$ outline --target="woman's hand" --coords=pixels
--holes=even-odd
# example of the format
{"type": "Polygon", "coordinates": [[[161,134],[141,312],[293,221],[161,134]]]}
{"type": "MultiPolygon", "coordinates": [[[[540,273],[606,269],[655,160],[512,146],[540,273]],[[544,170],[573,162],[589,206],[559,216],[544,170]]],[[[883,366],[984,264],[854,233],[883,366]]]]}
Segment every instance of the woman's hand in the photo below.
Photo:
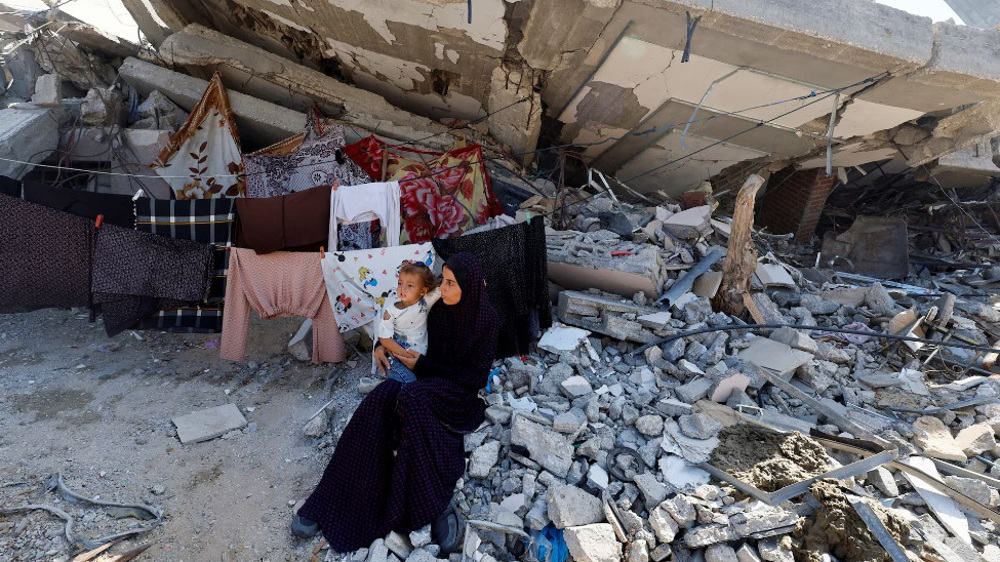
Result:
{"type": "Polygon", "coordinates": [[[383,346],[378,346],[374,351],[376,366],[383,376],[385,376],[389,367],[389,362],[386,350],[383,346]]]}
{"type": "Polygon", "coordinates": [[[421,355],[413,349],[403,350],[403,353],[393,354],[393,356],[409,369],[412,371],[421,355]]]}

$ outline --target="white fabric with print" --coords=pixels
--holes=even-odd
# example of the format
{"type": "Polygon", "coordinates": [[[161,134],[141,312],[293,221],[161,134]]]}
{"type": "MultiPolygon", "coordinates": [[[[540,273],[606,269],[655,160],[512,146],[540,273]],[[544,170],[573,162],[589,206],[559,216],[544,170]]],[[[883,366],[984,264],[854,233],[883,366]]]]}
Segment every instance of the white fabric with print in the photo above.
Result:
{"type": "Polygon", "coordinates": [[[328,240],[329,249],[339,249],[337,225],[354,223],[366,221],[379,220],[386,236],[386,245],[390,247],[400,244],[401,225],[400,206],[401,193],[399,183],[394,181],[382,183],[371,183],[359,185],[334,187],[331,193],[331,213],[328,240]]]}
{"type": "Polygon", "coordinates": [[[428,243],[364,250],[341,252],[327,252],[321,262],[328,295],[340,331],[344,332],[368,325],[376,320],[385,302],[395,299],[399,270],[404,263],[421,262],[432,268],[436,257],[432,244],[428,243]]]}
{"type": "Polygon", "coordinates": [[[399,299],[395,298],[386,301],[375,331],[375,337],[380,338],[390,338],[395,340],[402,348],[415,350],[422,355],[426,354],[427,348],[427,315],[431,306],[440,299],[440,290],[435,288],[416,303],[402,309],[397,306],[399,299]]]}

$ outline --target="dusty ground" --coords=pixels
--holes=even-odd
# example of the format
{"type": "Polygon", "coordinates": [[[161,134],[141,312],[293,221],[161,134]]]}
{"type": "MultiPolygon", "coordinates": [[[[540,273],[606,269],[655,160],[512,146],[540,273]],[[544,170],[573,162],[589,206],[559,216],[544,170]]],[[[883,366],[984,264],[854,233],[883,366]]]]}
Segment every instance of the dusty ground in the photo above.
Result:
{"type": "MultiPolygon", "coordinates": [[[[296,362],[284,352],[285,344],[299,323],[294,319],[252,323],[246,363],[222,361],[212,343],[219,335],[142,332],[143,342],[127,332],[108,339],[101,323],[89,323],[86,311],[47,310],[18,315],[0,315],[0,508],[35,503],[55,505],[76,517],[75,533],[85,539],[121,531],[140,524],[135,519],[113,520],[105,510],[73,506],[44,491],[44,479],[60,471],[68,487],[84,495],[111,501],[152,504],[166,512],[159,528],[115,548],[116,553],[144,543],[154,544],[137,561],[234,561],[309,560],[320,540],[294,541],[287,531],[292,511],[289,503],[303,498],[317,482],[332,450],[332,440],[307,438],[301,429],[307,418],[333,397],[333,425],[341,428],[360,400],[355,383],[366,372],[366,362],[352,355],[344,366],[317,366],[296,362]],[[193,445],[181,445],[170,420],[175,416],[231,402],[238,405],[252,426],[235,435],[193,445]]],[[[42,512],[0,516],[0,560],[66,560],[70,553],[59,518],[42,512]]]]}

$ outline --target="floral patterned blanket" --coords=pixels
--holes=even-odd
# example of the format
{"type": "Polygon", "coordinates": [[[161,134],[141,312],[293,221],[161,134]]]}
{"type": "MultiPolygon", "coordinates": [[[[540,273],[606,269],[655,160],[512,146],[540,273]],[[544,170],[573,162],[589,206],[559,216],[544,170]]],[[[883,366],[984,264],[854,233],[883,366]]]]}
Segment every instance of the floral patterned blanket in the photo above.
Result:
{"type": "Polygon", "coordinates": [[[399,181],[401,189],[401,216],[403,224],[401,243],[422,243],[432,239],[453,237],[482,224],[492,217],[503,214],[503,208],[493,193],[480,145],[472,145],[444,153],[424,151],[408,147],[388,145],[373,136],[343,148],[346,154],[376,181],[399,181]]]}

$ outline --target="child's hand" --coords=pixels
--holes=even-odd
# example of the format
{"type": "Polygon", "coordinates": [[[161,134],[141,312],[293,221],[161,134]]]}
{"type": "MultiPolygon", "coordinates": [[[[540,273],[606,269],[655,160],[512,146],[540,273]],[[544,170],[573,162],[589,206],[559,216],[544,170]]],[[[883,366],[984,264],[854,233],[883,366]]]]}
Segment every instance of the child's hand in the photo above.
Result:
{"type": "Polygon", "coordinates": [[[412,371],[421,355],[413,350],[405,350],[401,353],[394,353],[393,356],[409,369],[412,371]]]}
{"type": "Polygon", "coordinates": [[[419,358],[420,354],[412,349],[404,349],[401,353],[396,356],[399,357],[406,357],[419,358]]]}

